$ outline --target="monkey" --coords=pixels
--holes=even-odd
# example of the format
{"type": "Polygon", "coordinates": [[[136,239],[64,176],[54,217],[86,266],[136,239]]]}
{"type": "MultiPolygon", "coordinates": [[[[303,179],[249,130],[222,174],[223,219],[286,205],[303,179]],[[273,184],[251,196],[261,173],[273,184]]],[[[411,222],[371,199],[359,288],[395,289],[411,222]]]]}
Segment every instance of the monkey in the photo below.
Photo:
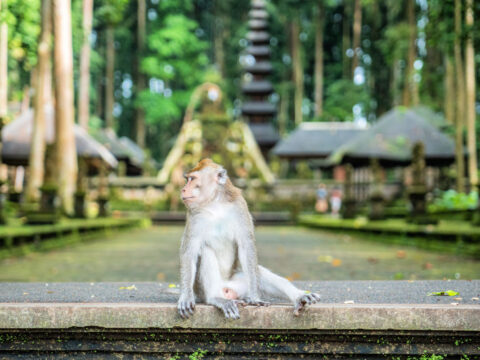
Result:
{"type": "Polygon", "coordinates": [[[321,297],[315,293],[308,293],[295,287],[291,282],[258,264],[253,221],[246,202],[242,195],[241,190],[233,185],[224,168],[209,159],[203,159],[185,175],[186,183],[181,192],[181,198],[187,209],[186,223],[180,246],[180,296],[177,304],[178,312],[182,318],[187,318],[194,314],[196,299],[219,308],[227,319],[239,319],[238,305],[269,306],[268,302],[262,300],[262,296],[286,299],[294,304],[294,313],[297,317],[307,305],[317,303],[321,297]]]}

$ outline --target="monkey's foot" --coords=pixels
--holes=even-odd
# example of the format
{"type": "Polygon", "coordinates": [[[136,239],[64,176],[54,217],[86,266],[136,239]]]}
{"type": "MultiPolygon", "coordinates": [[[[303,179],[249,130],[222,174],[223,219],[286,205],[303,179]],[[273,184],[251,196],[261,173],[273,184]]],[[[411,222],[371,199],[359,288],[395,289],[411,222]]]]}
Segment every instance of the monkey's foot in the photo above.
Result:
{"type": "Polygon", "coordinates": [[[269,306],[270,304],[269,302],[263,301],[257,299],[245,298],[240,301],[240,304],[244,306],[248,305],[257,306],[269,306]]]}
{"type": "Polygon", "coordinates": [[[179,300],[177,305],[178,311],[180,315],[183,319],[185,319],[189,317],[194,314],[193,313],[195,308],[195,301],[193,300],[179,300]]]}
{"type": "Polygon", "coordinates": [[[301,296],[297,299],[295,305],[294,310],[294,314],[295,316],[299,316],[301,312],[305,309],[306,305],[309,305],[314,304],[320,301],[321,296],[315,293],[309,293],[301,296]]]}
{"type": "Polygon", "coordinates": [[[211,302],[211,304],[217,307],[221,310],[222,310],[225,316],[225,318],[230,319],[238,319],[241,317],[240,316],[237,304],[239,302],[236,300],[231,300],[220,298],[215,298],[215,300],[211,302]]]}

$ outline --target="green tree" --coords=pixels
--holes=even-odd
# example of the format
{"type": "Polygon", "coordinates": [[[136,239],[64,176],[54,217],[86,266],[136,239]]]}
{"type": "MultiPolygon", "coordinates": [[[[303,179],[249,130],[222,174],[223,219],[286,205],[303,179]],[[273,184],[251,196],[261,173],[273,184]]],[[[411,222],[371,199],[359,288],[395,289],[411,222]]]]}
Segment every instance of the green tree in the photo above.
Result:
{"type": "Polygon", "coordinates": [[[9,94],[10,99],[14,101],[19,101],[26,95],[23,90],[26,86],[30,86],[31,82],[31,73],[37,62],[37,52],[38,38],[40,31],[40,0],[25,1],[23,0],[8,0],[7,12],[4,17],[8,25],[8,69],[9,85],[10,89],[9,94]]]}
{"type": "Polygon", "coordinates": [[[128,4],[128,0],[104,0],[101,7],[98,10],[99,17],[103,19],[106,25],[105,35],[106,47],[106,70],[105,81],[106,85],[105,92],[105,127],[114,128],[114,117],[113,113],[114,103],[114,89],[115,51],[115,28],[122,20],[125,9],[128,4]]]}
{"type": "Polygon", "coordinates": [[[3,122],[7,114],[8,94],[8,37],[8,26],[5,17],[3,15],[7,13],[7,4],[6,0],[0,0],[0,122],[3,122]]]}
{"type": "Polygon", "coordinates": [[[369,105],[370,103],[370,97],[364,86],[355,85],[351,80],[343,79],[333,83],[327,88],[324,107],[324,112],[321,118],[324,121],[353,121],[354,117],[353,110],[354,106],[358,106],[358,116],[366,116],[370,111],[369,105]]]}
{"type": "Polygon", "coordinates": [[[193,8],[191,1],[183,1],[180,5],[177,1],[169,0],[159,2],[158,11],[158,17],[159,21],[152,25],[153,28],[147,39],[149,53],[142,62],[143,71],[150,77],[150,89],[144,91],[140,94],[139,101],[146,111],[146,122],[156,127],[148,134],[155,136],[151,142],[159,143],[158,135],[165,141],[160,140],[162,148],[156,150],[158,155],[165,156],[169,146],[167,139],[171,139],[180,127],[182,117],[189,100],[192,90],[204,80],[204,74],[208,64],[208,58],[206,54],[207,44],[197,36],[198,23],[189,17],[193,8]]]}

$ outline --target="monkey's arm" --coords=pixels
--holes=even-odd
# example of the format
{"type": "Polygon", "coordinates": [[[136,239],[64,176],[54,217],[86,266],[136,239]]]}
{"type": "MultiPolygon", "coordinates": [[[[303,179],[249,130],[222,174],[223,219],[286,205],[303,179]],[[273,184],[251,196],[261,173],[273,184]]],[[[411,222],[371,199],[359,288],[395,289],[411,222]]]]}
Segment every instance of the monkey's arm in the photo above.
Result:
{"type": "Polygon", "coordinates": [[[247,304],[264,306],[269,304],[260,299],[258,288],[258,270],[257,257],[253,229],[253,224],[250,229],[246,229],[239,238],[237,243],[239,260],[242,271],[245,274],[247,286],[247,294],[245,298],[247,304]]]}
{"type": "Polygon", "coordinates": [[[186,318],[193,314],[195,307],[195,297],[193,288],[197,269],[198,251],[195,251],[194,244],[195,246],[195,241],[188,236],[186,231],[182,239],[180,259],[181,275],[181,290],[180,297],[178,301],[178,310],[181,317],[186,318]]]}

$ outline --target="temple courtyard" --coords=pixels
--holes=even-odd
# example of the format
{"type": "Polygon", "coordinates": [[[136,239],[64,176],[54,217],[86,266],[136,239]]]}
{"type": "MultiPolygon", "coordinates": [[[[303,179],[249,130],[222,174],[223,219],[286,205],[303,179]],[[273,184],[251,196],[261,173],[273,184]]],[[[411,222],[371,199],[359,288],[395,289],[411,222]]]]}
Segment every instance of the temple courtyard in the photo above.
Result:
{"type": "MultiPolygon", "coordinates": [[[[368,234],[343,234],[341,230],[327,231],[298,227],[278,226],[259,226],[256,230],[259,263],[275,272],[292,280],[443,280],[465,280],[478,279],[480,272],[480,260],[452,254],[428,251],[409,246],[383,243],[377,239],[373,242],[368,234]]],[[[101,236],[63,248],[45,252],[32,252],[23,257],[9,258],[0,260],[0,282],[84,282],[129,281],[133,282],[152,281],[174,283],[178,282],[179,270],[178,250],[183,230],[183,226],[157,226],[144,229],[134,229],[101,236]]]]}

